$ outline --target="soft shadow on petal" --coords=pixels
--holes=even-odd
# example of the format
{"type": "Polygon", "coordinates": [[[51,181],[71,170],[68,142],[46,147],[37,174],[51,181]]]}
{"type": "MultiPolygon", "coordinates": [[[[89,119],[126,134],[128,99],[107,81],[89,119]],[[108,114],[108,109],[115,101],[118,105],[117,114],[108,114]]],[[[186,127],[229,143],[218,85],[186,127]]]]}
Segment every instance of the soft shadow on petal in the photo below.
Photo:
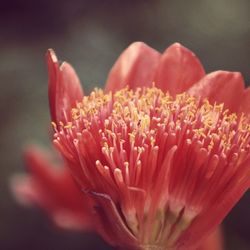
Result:
{"type": "Polygon", "coordinates": [[[237,72],[220,71],[216,71],[207,75],[189,89],[188,93],[192,95],[202,99],[207,98],[212,104],[216,102],[217,103],[224,103],[225,107],[229,109],[233,112],[237,111],[239,107],[239,101],[242,97],[244,89],[244,80],[241,74],[237,72]]]}
{"type": "Polygon", "coordinates": [[[160,59],[160,53],[141,42],[133,43],[122,53],[113,66],[107,78],[105,90],[107,91],[115,91],[124,88],[127,84],[131,88],[135,89],[136,87],[151,86],[152,84],[154,75],[160,59]]]}
{"type": "Polygon", "coordinates": [[[70,111],[75,104],[82,99],[84,94],[78,77],[73,68],[69,63],[63,62],[61,66],[60,66],[54,51],[50,49],[47,53],[46,58],[47,56],[48,71],[49,75],[48,90],[50,109],[52,121],[59,123],[60,121],[65,122],[67,116],[69,119],[70,111]]]}
{"type": "Polygon", "coordinates": [[[174,44],[167,48],[163,54],[161,58],[160,63],[155,76],[155,86],[165,91],[169,91],[170,95],[175,95],[182,92],[186,90],[191,86],[202,78],[205,74],[203,67],[198,58],[189,50],[180,44],[175,42],[174,44]]]}

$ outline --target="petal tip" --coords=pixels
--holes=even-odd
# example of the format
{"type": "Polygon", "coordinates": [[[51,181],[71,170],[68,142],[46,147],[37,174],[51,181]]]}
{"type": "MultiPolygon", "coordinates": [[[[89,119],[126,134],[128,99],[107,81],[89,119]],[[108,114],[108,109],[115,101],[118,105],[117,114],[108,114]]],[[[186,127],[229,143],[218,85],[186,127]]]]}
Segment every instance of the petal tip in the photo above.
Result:
{"type": "Polygon", "coordinates": [[[139,47],[147,45],[143,42],[139,41],[136,41],[132,43],[128,46],[131,47],[139,47]]]}
{"type": "MultiPolygon", "coordinates": [[[[198,59],[194,52],[189,49],[180,43],[178,42],[176,42],[174,43],[167,48],[167,50],[170,49],[172,49],[180,52],[187,53],[193,57],[198,59]]],[[[204,73],[205,75],[205,70],[204,73]]]]}
{"type": "Polygon", "coordinates": [[[173,47],[180,48],[184,47],[181,43],[177,42],[174,43],[168,47],[173,47]]]}
{"type": "Polygon", "coordinates": [[[180,43],[178,42],[176,42],[172,44],[166,49],[171,49],[169,48],[176,49],[180,49],[189,50],[187,48],[180,43]]]}
{"type": "Polygon", "coordinates": [[[50,49],[47,50],[46,57],[54,63],[58,63],[58,60],[56,54],[54,50],[50,48],[50,49]]]}
{"type": "Polygon", "coordinates": [[[151,49],[152,48],[145,43],[140,41],[137,41],[132,43],[127,47],[127,50],[134,50],[138,51],[151,49]]]}
{"type": "Polygon", "coordinates": [[[63,71],[69,69],[75,73],[76,74],[74,69],[72,65],[65,61],[63,61],[60,66],[61,67],[59,67],[61,71],[63,71]]]}
{"type": "Polygon", "coordinates": [[[159,52],[155,50],[154,50],[148,45],[146,43],[139,41],[137,41],[132,43],[127,47],[128,48],[124,51],[128,50],[132,50],[139,51],[147,52],[155,54],[157,54],[158,56],[159,52]]]}

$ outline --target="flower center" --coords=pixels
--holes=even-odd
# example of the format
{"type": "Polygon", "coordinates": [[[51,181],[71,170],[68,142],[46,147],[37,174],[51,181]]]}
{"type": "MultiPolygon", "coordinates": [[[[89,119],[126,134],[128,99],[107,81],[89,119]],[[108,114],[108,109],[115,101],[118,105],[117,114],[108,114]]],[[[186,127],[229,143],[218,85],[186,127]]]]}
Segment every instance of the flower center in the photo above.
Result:
{"type": "Polygon", "coordinates": [[[134,90],[123,89],[115,93],[104,94],[102,90],[97,89],[87,96],[72,109],[72,117],[68,118],[68,123],[54,125],[55,131],[55,144],[62,153],[72,169],[75,177],[84,188],[107,195],[111,198],[128,228],[139,240],[144,245],[163,245],[172,246],[176,241],[183,231],[187,229],[198,215],[208,209],[224,195],[233,176],[239,169],[240,164],[245,160],[249,153],[250,133],[249,119],[243,114],[239,116],[223,108],[223,104],[211,104],[206,100],[198,100],[185,93],[178,95],[174,98],[158,89],[153,87],[134,90]]]}

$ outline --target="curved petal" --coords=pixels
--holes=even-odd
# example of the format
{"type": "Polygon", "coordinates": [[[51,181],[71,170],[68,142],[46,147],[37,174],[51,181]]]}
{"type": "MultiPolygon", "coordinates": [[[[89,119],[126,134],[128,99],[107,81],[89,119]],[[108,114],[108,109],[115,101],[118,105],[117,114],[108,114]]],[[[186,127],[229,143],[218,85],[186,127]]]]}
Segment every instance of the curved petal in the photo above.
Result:
{"type": "Polygon", "coordinates": [[[247,114],[250,114],[250,87],[246,88],[248,89],[245,89],[243,94],[242,101],[240,103],[240,112],[243,112],[247,114]]]}
{"type": "Polygon", "coordinates": [[[91,217],[89,198],[82,193],[77,187],[72,178],[67,168],[56,168],[50,161],[46,154],[42,151],[36,148],[31,148],[25,153],[25,158],[29,173],[26,175],[18,175],[13,178],[11,182],[11,189],[19,202],[30,205],[34,204],[39,206],[46,211],[57,225],[64,228],[81,230],[85,229],[89,230],[93,228],[91,217]]]}
{"type": "Polygon", "coordinates": [[[70,112],[71,108],[75,105],[77,101],[80,101],[83,97],[83,91],[79,80],[73,68],[69,63],[63,62],[61,66],[60,66],[54,51],[50,49],[47,53],[47,60],[49,76],[48,89],[49,100],[51,116],[52,121],[57,123],[61,121],[65,123],[70,117],[70,112]]]}
{"type": "Polygon", "coordinates": [[[220,71],[216,71],[207,75],[189,89],[188,93],[199,98],[203,99],[207,98],[211,103],[224,103],[225,107],[229,109],[233,112],[237,111],[239,107],[239,101],[242,97],[244,88],[244,82],[243,78],[241,74],[237,72],[220,71]]]}
{"type": "Polygon", "coordinates": [[[202,78],[205,74],[203,67],[198,58],[189,50],[178,43],[174,43],[174,44],[167,48],[163,54],[161,58],[160,63],[155,76],[155,85],[164,91],[169,91],[170,95],[175,95],[182,92],[186,90],[191,86],[202,78]]]}
{"type": "Polygon", "coordinates": [[[145,86],[149,86],[152,84],[155,71],[158,65],[160,57],[160,53],[141,42],[136,42],[132,44],[122,53],[113,66],[107,78],[105,90],[110,91],[118,90],[124,88],[127,84],[131,88],[141,87],[145,86]]]}

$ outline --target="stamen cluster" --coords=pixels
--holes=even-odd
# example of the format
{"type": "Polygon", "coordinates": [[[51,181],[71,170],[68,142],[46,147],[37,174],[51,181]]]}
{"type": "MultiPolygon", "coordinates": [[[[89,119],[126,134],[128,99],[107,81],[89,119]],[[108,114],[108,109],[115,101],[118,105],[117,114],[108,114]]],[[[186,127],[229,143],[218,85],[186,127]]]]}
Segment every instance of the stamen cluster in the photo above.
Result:
{"type": "Polygon", "coordinates": [[[129,233],[143,245],[173,247],[181,235],[192,223],[198,216],[208,210],[225,195],[229,192],[230,187],[237,184],[232,177],[240,171],[240,166],[245,160],[249,153],[250,141],[250,129],[248,117],[242,115],[237,115],[224,108],[222,104],[211,104],[206,100],[199,100],[184,93],[173,97],[157,88],[152,87],[133,90],[126,88],[116,92],[105,94],[102,90],[96,89],[73,108],[70,117],[65,117],[67,123],[54,124],[54,142],[65,158],[72,170],[74,176],[84,190],[106,195],[112,200],[129,233]]]}

